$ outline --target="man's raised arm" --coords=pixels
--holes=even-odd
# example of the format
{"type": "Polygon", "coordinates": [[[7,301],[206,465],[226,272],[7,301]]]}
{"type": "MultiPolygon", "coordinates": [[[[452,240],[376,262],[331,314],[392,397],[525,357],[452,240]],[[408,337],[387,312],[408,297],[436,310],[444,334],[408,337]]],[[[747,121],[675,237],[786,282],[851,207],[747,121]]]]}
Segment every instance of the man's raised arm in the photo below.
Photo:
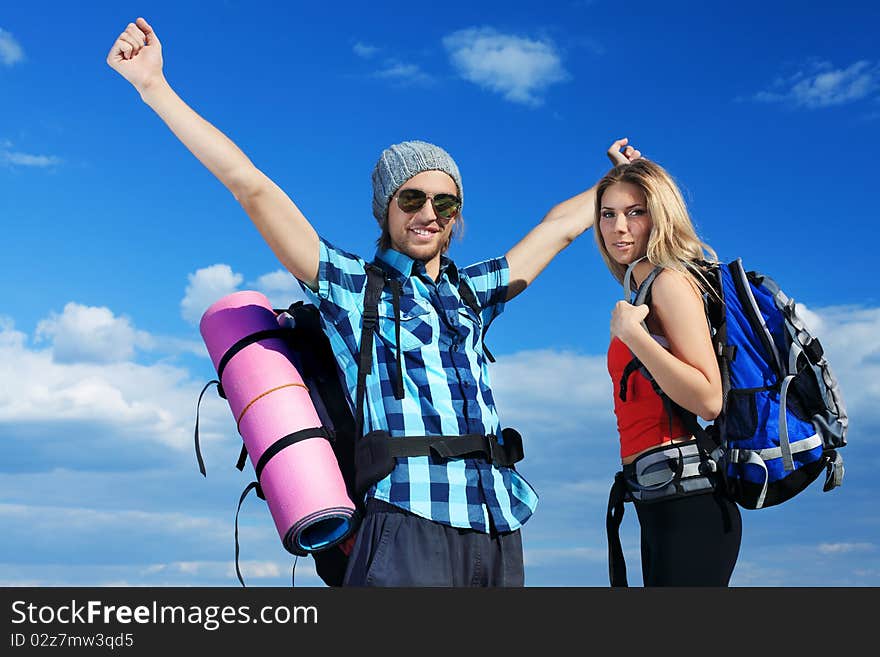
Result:
{"type": "Polygon", "coordinates": [[[229,190],[247,213],[265,240],[281,262],[293,275],[314,289],[316,285],[319,254],[318,235],[303,214],[285,193],[250,161],[248,157],[227,137],[188,106],[169,85],[164,76],[161,44],[154,30],[142,17],[130,23],[114,43],[107,57],[107,64],[134,86],[145,103],[152,108],[178,138],[229,190]]]}
{"type": "MultiPolygon", "coordinates": [[[[593,224],[595,212],[596,192],[594,186],[554,206],[536,226],[506,254],[510,272],[507,300],[511,299],[520,293],[540,274],[553,258],[593,224]]],[[[607,154],[613,165],[623,164],[641,158],[641,152],[627,145],[628,140],[624,138],[614,142],[607,150],[607,154]]]]}

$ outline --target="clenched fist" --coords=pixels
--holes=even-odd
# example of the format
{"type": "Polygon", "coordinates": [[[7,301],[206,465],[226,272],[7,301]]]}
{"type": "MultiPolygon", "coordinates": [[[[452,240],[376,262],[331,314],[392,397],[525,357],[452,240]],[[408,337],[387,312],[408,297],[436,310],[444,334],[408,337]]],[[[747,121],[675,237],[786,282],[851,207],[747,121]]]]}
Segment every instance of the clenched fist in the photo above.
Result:
{"type": "Polygon", "coordinates": [[[141,92],[157,81],[162,79],[162,68],[163,64],[161,46],[158,38],[151,27],[144,18],[138,17],[135,23],[129,23],[125,30],[117,38],[109,52],[106,60],[109,66],[115,70],[141,92]]]}
{"type": "Polygon", "coordinates": [[[616,336],[627,345],[631,339],[638,331],[644,331],[642,324],[649,312],[648,306],[644,304],[635,306],[622,300],[617,302],[612,312],[610,327],[612,337],[616,336]]]}

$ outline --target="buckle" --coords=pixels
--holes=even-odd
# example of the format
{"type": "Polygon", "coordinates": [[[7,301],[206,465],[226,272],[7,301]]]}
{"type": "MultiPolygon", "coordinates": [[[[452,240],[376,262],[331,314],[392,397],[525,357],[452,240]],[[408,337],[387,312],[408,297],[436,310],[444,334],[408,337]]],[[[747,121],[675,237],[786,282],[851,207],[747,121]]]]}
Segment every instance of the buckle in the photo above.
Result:
{"type": "Polygon", "coordinates": [[[504,455],[503,450],[503,446],[499,443],[498,438],[495,434],[488,434],[485,436],[486,448],[486,452],[489,457],[489,463],[495,465],[500,464],[503,460],[504,455]]]}
{"type": "Polygon", "coordinates": [[[492,451],[492,455],[493,463],[500,463],[508,468],[524,458],[524,453],[521,434],[513,428],[508,427],[501,430],[501,433],[504,443],[500,444],[496,436],[493,435],[490,440],[490,447],[492,451]]]}
{"type": "Polygon", "coordinates": [[[367,309],[365,308],[363,312],[363,327],[369,330],[373,330],[378,324],[378,308],[374,309],[367,309]]]}

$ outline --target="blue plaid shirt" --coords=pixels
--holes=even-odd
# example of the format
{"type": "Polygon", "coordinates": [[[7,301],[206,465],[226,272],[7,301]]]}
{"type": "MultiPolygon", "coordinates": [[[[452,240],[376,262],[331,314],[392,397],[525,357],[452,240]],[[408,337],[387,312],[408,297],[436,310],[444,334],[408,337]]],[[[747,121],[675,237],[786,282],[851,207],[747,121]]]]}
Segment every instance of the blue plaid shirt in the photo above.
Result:
{"type": "MultiPolygon", "coordinates": [[[[441,259],[440,276],[436,282],[427,274],[424,264],[394,250],[377,251],[375,262],[401,283],[400,314],[400,345],[403,363],[404,398],[398,401],[393,394],[397,368],[396,355],[395,314],[389,286],[383,291],[378,307],[379,321],[373,347],[373,368],[366,382],[364,409],[364,433],[378,429],[387,430],[391,436],[501,434],[482,344],[482,329],[503,311],[510,274],[504,256],[459,269],[445,255],[441,259]],[[482,310],[478,316],[461,299],[458,289],[459,276],[470,285],[482,310]]],[[[538,498],[534,490],[513,468],[495,467],[480,459],[441,459],[430,456],[399,458],[393,472],[366,493],[438,523],[488,532],[489,516],[497,531],[517,530],[533,514],[538,498]]],[[[346,382],[350,407],[354,408],[366,276],[364,260],[340,250],[321,239],[317,293],[301,286],[320,311],[321,319],[346,382]]]]}

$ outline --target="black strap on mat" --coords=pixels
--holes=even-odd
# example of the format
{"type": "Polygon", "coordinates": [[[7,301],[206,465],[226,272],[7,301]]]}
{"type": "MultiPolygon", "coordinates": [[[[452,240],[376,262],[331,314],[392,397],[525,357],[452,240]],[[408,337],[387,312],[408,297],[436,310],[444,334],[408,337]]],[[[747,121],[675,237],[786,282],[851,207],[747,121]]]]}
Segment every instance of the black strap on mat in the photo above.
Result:
{"type": "Polygon", "coordinates": [[[253,481],[247,485],[241,495],[236,512],[235,519],[235,568],[238,579],[243,587],[246,587],[241,574],[239,563],[240,548],[239,543],[238,517],[243,501],[251,490],[256,489],[258,497],[265,499],[257,481],[253,481]]]}
{"type": "MultiPolygon", "coordinates": [[[[277,338],[284,338],[289,336],[291,329],[284,327],[268,329],[251,334],[241,339],[228,348],[220,360],[217,368],[218,378],[207,383],[200,394],[197,403],[196,421],[194,432],[194,441],[196,456],[201,474],[206,477],[206,469],[200,448],[199,431],[199,417],[200,405],[204,394],[211,385],[216,385],[218,394],[222,398],[226,399],[226,394],[222,386],[222,375],[227,365],[234,356],[249,345],[264,339],[277,338]]],[[[236,466],[239,470],[243,470],[247,454],[244,444],[236,466]]]]}
{"type": "Polygon", "coordinates": [[[240,471],[243,471],[245,465],[247,460],[248,454],[246,445],[242,442],[242,447],[235,467],[240,471]]]}
{"type": "MultiPolygon", "coordinates": [[[[301,430],[290,434],[276,441],[264,451],[255,468],[257,481],[252,482],[246,487],[241,496],[238,505],[235,518],[235,565],[237,577],[244,588],[245,585],[240,570],[239,559],[240,549],[238,535],[238,519],[242,503],[251,489],[255,490],[258,497],[265,500],[265,496],[259,483],[261,473],[269,461],[282,450],[287,447],[303,440],[317,437],[330,439],[329,433],[323,426],[301,430]]],[[[243,449],[243,455],[247,455],[246,449],[243,449]]]]}
{"type": "Polygon", "coordinates": [[[225,399],[226,395],[222,388],[222,376],[226,366],[235,355],[249,345],[264,339],[277,338],[283,338],[289,335],[290,329],[283,327],[276,328],[259,331],[244,337],[229,347],[220,360],[217,367],[218,377],[221,383],[218,386],[218,394],[225,399]]]}
{"type": "MultiPolygon", "coordinates": [[[[242,493],[238,505],[235,518],[235,566],[237,576],[243,587],[245,585],[240,572],[239,559],[238,518],[243,502],[250,490],[255,489],[258,497],[265,500],[264,494],[259,483],[261,473],[268,462],[284,448],[306,439],[318,437],[329,439],[329,434],[324,427],[316,427],[302,430],[289,434],[276,441],[264,451],[255,468],[257,480],[249,484],[242,493]]],[[[247,454],[246,449],[242,449],[242,454],[244,458],[240,457],[239,462],[242,466],[247,454]]]]}
{"type": "Polygon", "coordinates": [[[287,435],[277,440],[264,451],[255,467],[256,480],[260,480],[262,471],[271,459],[281,451],[287,447],[306,439],[318,437],[330,440],[330,433],[323,427],[314,427],[297,431],[287,435]]]}
{"type": "Polygon", "coordinates": [[[197,460],[201,474],[206,477],[206,469],[200,449],[199,432],[199,414],[200,404],[204,394],[210,386],[216,384],[219,392],[220,380],[212,380],[205,385],[199,396],[197,404],[196,420],[194,434],[194,443],[197,460]]]}

